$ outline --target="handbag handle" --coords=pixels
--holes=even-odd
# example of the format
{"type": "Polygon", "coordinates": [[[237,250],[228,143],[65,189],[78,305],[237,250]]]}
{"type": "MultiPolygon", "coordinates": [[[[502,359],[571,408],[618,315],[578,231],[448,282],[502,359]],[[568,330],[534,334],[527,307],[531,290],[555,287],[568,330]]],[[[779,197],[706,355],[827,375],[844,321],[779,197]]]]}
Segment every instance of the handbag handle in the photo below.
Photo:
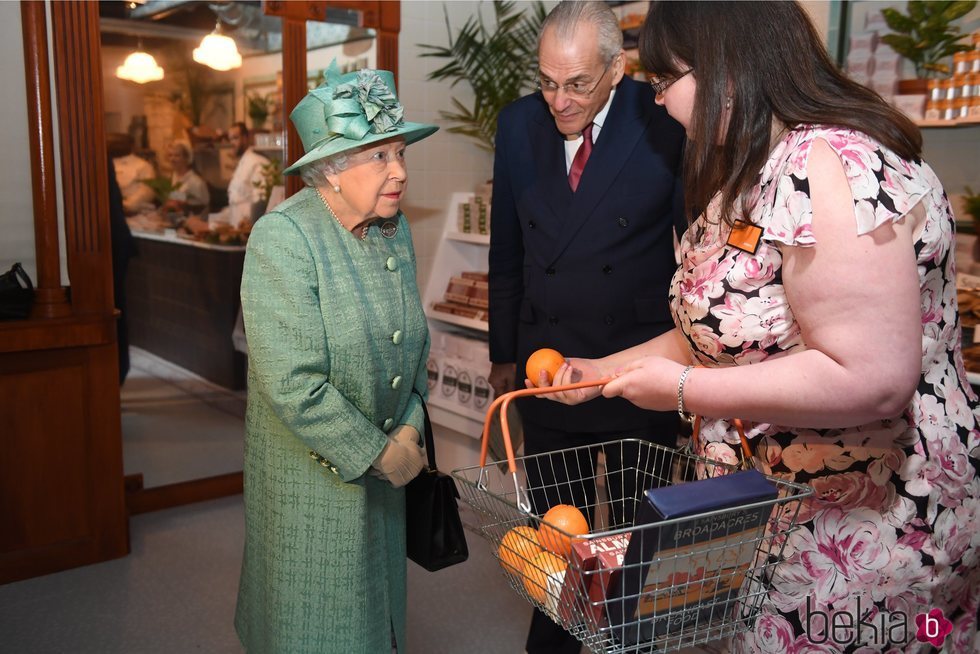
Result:
{"type": "Polygon", "coordinates": [[[21,263],[18,262],[13,265],[12,270],[17,278],[18,277],[25,283],[28,290],[33,290],[33,286],[32,281],[30,277],[22,267],[21,263]]]}
{"type": "Polygon", "coordinates": [[[417,391],[413,389],[413,393],[418,396],[422,407],[424,420],[424,440],[429,469],[433,471],[437,470],[433,432],[431,423],[425,400],[422,397],[417,391]]]}

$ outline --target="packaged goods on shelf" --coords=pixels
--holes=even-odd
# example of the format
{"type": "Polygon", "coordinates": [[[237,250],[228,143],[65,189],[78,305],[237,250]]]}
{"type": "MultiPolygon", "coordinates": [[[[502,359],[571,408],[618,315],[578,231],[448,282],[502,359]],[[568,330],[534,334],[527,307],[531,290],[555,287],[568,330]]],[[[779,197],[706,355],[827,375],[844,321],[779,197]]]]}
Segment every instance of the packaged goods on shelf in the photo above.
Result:
{"type": "MultiPolygon", "coordinates": [[[[492,391],[487,380],[490,368],[488,344],[482,340],[445,332],[434,334],[430,351],[428,369],[437,371],[438,377],[430,388],[430,403],[481,422],[491,399],[492,391]]],[[[474,437],[480,435],[474,430],[474,437]]]]}
{"type": "Polygon", "coordinates": [[[453,302],[435,302],[432,306],[433,311],[488,322],[488,313],[486,310],[464,304],[453,302]]]}
{"type": "Polygon", "coordinates": [[[475,307],[479,309],[487,309],[489,304],[488,285],[486,278],[486,273],[472,272],[464,272],[457,276],[451,277],[444,295],[445,302],[436,304],[449,305],[440,307],[434,305],[434,309],[459,315],[481,319],[477,313],[468,310],[456,311],[461,307],[475,307]]]}
{"type": "Polygon", "coordinates": [[[490,226],[490,197],[482,195],[470,195],[468,201],[458,204],[458,217],[457,228],[459,232],[488,235],[490,226]]]}

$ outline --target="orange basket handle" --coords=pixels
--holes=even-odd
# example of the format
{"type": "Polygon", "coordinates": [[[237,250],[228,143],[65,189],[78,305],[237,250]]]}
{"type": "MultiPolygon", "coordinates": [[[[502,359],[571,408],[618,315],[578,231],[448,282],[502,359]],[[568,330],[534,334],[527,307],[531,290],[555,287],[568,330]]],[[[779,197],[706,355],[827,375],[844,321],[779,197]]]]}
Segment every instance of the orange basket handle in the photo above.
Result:
{"type": "Polygon", "coordinates": [[[565,391],[604,385],[614,380],[610,377],[594,381],[582,382],[564,385],[543,387],[528,389],[521,389],[502,394],[495,399],[488,408],[484,422],[482,437],[480,460],[479,464],[481,468],[485,466],[488,452],[491,420],[495,410],[500,409],[500,418],[503,437],[508,463],[508,469],[511,474],[516,474],[516,465],[507,417],[507,410],[512,400],[521,397],[561,392],[565,391]]]}

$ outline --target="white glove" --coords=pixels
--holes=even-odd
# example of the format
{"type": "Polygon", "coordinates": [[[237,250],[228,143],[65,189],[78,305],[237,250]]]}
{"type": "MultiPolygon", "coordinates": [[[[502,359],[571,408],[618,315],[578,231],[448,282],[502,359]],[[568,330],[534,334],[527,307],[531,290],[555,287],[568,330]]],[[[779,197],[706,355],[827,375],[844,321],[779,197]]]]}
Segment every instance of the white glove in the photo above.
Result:
{"type": "Polygon", "coordinates": [[[396,488],[404,486],[417,476],[424,464],[423,450],[417,446],[418,433],[415,429],[415,442],[401,442],[390,436],[385,447],[372,464],[372,468],[378,471],[381,478],[385,479],[396,488]]]}
{"type": "Polygon", "coordinates": [[[407,444],[411,444],[420,447],[421,439],[420,435],[417,429],[410,425],[400,425],[395,431],[391,433],[390,438],[400,443],[407,444]]]}

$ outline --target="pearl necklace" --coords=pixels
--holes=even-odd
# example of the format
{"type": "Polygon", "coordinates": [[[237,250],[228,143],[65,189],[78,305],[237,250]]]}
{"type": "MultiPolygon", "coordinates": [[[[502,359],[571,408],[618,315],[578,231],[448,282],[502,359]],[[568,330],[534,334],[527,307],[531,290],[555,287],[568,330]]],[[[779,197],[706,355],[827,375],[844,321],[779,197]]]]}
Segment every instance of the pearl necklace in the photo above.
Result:
{"type": "MultiPolygon", "coordinates": [[[[343,229],[352,233],[354,232],[348,229],[342,222],[329,204],[324,196],[317,187],[313,187],[316,193],[330,214],[343,229]]],[[[361,228],[358,238],[362,240],[366,239],[369,227],[369,224],[365,224],[361,228]]]]}

